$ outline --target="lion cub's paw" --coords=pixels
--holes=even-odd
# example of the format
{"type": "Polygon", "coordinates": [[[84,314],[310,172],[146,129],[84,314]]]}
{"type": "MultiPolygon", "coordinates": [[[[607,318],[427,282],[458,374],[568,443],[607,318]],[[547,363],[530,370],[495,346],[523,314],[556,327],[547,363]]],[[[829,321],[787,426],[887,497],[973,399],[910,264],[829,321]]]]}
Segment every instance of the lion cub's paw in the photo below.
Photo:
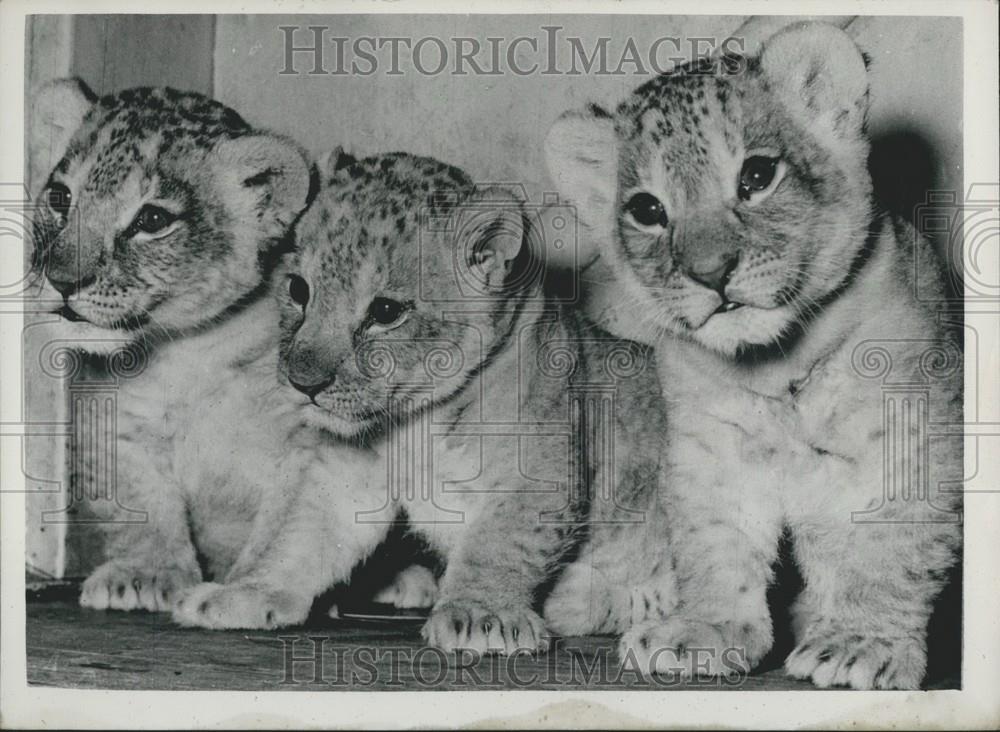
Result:
{"type": "Polygon", "coordinates": [[[311,598],[306,599],[284,592],[253,584],[237,583],[232,584],[202,583],[183,592],[175,604],[172,617],[175,622],[184,626],[217,629],[270,629],[303,623],[306,619],[311,605],[311,598]]]}
{"type": "Polygon", "coordinates": [[[529,608],[492,608],[484,603],[472,600],[450,600],[435,606],[422,632],[427,643],[446,651],[465,649],[481,654],[512,654],[519,651],[542,652],[547,651],[549,641],[542,618],[529,608]]]}
{"type": "MultiPolygon", "coordinates": [[[[653,621],[636,625],[624,634],[620,642],[619,650],[622,660],[631,654],[642,673],[667,675],[687,679],[697,677],[742,676],[748,674],[752,664],[748,660],[747,643],[727,643],[724,626],[696,620],[690,620],[676,615],[664,621],[653,621]]],[[[751,637],[756,631],[750,626],[745,632],[751,637]]],[[[760,643],[750,637],[749,642],[752,648],[760,643]]]]}
{"type": "Polygon", "coordinates": [[[79,601],[82,607],[100,610],[143,610],[155,612],[170,610],[178,594],[185,589],[194,585],[201,579],[197,570],[186,570],[176,566],[135,565],[114,560],[103,564],[93,571],[83,584],[79,601]]]}
{"type": "Polygon", "coordinates": [[[926,670],[926,651],[923,642],[913,638],[894,638],[864,635],[847,631],[827,630],[807,632],[804,639],[785,660],[785,671],[795,678],[810,679],[817,687],[846,686],[859,690],[882,689],[919,689],[926,670]]]}
{"type": "Polygon", "coordinates": [[[676,604],[675,596],[666,589],[658,585],[650,583],[631,588],[630,597],[630,626],[636,626],[648,623],[663,623],[673,610],[676,604]]]}
{"type": "Polygon", "coordinates": [[[437,599],[438,591],[437,583],[433,573],[430,569],[421,565],[411,565],[400,572],[389,585],[377,593],[373,599],[378,603],[389,604],[401,609],[420,608],[427,608],[433,606],[437,599]]]}

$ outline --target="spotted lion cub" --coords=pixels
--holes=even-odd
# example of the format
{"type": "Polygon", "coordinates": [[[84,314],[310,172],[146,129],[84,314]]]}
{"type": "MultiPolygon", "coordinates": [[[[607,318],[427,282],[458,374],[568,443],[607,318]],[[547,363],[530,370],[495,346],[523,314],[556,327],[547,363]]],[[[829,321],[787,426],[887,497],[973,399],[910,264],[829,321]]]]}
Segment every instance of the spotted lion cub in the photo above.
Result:
{"type": "Polygon", "coordinates": [[[322,189],[297,228],[297,253],[282,300],[281,372],[302,395],[296,406],[329,437],[356,446],[360,458],[375,467],[365,481],[341,481],[322,510],[338,514],[342,531],[332,537],[340,552],[325,581],[344,577],[402,515],[447,561],[439,598],[423,631],[428,642],[441,648],[501,653],[545,649],[547,632],[623,632],[636,620],[661,617],[673,598],[670,574],[643,560],[665,541],[660,513],[658,436],[664,425],[662,401],[647,348],[611,338],[547,294],[535,254],[537,223],[503,188],[477,189],[464,172],[435,160],[392,153],[358,160],[339,151],[329,156],[322,189]]]}
{"type": "Polygon", "coordinates": [[[772,627],[765,596],[782,529],[788,528],[806,584],[797,604],[797,646],[785,662],[787,673],[822,686],[843,685],[859,688],[918,688],[926,671],[926,623],[961,536],[959,495],[941,484],[962,479],[960,444],[940,438],[928,440],[919,418],[960,424],[960,350],[919,295],[940,300],[932,252],[909,228],[874,209],[866,160],[867,66],[860,51],[843,31],[824,24],[799,24],[775,34],[756,58],[722,60],[714,71],[694,64],[650,81],[633,92],[612,115],[595,108],[562,116],[548,135],[547,154],[552,174],[598,240],[629,295],[642,303],[652,326],[663,335],[656,352],[670,409],[667,454],[670,534],[679,591],[678,608],[667,621],[644,624],[628,632],[622,644],[657,670],[692,674],[700,659],[709,675],[722,673],[726,651],[737,651],[754,666],[772,646],[772,627]],[[886,393],[889,387],[910,387],[924,396],[908,397],[886,393]]]}
{"type": "MultiPolygon", "coordinates": [[[[277,381],[278,316],[267,282],[292,225],[308,201],[310,166],[299,147],[283,137],[253,129],[236,112],[204,96],[167,89],[139,88],[98,99],[79,81],[62,79],[45,87],[37,97],[33,148],[54,151],[55,160],[35,223],[38,234],[35,266],[45,273],[55,311],[52,338],[79,349],[131,365],[120,381],[115,439],[118,505],[145,514],[144,522],[116,523],[114,514],[102,515],[107,533],[106,560],[85,580],[79,602],[92,609],[171,611],[178,622],[216,627],[271,627],[304,621],[314,596],[324,589],[297,576],[318,572],[310,562],[320,558],[328,527],[312,522],[298,527],[303,557],[278,561],[258,535],[295,501],[305,502],[325,484],[343,478],[336,449],[303,433],[302,424],[277,381]]],[[[95,511],[112,508],[113,501],[92,501],[95,511]]],[[[84,483],[97,478],[84,469],[77,479],[84,483]]]]}

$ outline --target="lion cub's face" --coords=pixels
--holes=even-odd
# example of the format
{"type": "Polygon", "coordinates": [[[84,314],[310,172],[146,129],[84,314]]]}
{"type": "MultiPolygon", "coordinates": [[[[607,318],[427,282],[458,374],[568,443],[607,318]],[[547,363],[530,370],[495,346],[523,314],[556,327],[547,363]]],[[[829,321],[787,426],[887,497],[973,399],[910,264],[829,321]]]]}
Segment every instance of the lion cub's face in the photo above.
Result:
{"type": "Polygon", "coordinates": [[[77,81],[60,81],[45,88],[35,106],[41,133],[64,137],[55,166],[46,183],[36,220],[35,263],[64,302],[61,312],[83,339],[104,330],[127,337],[147,333],[182,331],[209,322],[261,283],[261,256],[284,235],[305,204],[309,185],[308,163],[295,145],[281,138],[254,132],[233,110],[200,95],[164,89],[135,89],[97,100],[77,81]]]}
{"type": "Polygon", "coordinates": [[[518,202],[505,193],[476,191],[464,172],[434,160],[397,153],[357,160],[337,150],[322,167],[325,180],[319,194],[296,228],[297,254],[288,267],[287,286],[279,291],[282,306],[281,371],[290,383],[310,398],[305,408],[323,427],[343,436],[356,435],[384,424],[385,417],[396,419],[453,397],[488,359],[494,344],[506,331],[519,287],[509,277],[522,244],[522,215],[518,202]]]}
{"type": "Polygon", "coordinates": [[[595,108],[562,117],[548,134],[547,151],[551,172],[619,271],[627,291],[642,302],[655,325],[726,354],[777,341],[789,328],[823,307],[824,300],[847,279],[864,240],[870,218],[866,142],[863,127],[867,103],[866,68],[861,54],[848,37],[832,26],[813,24],[794,27],[773,37],[759,58],[722,61],[705,70],[693,65],[652,80],[638,88],[611,115],[595,108]]]}

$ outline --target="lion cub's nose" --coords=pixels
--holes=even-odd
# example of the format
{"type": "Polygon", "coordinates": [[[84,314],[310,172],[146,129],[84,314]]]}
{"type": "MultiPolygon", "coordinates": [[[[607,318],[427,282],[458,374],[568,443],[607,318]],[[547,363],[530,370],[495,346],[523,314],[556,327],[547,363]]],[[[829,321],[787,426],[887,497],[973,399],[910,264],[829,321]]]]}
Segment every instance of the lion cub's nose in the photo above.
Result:
{"type": "Polygon", "coordinates": [[[50,273],[47,274],[47,278],[51,285],[58,293],[64,297],[68,297],[76,292],[85,288],[94,282],[97,279],[93,275],[82,278],[76,278],[62,279],[50,273]]]}
{"type": "Polygon", "coordinates": [[[706,287],[715,291],[722,295],[729,280],[738,263],[739,257],[737,253],[728,253],[722,256],[711,257],[692,263],[686,270],[687,276],[706,287]]]}
{"type": "Polygon", "coordinates": [[[333,379],[328,379],[312,383],[300,383],[293,378],[289,376],[289,382],[293,387],[311,398],[313,398],[324,389],[333,383],[333,379]]]}

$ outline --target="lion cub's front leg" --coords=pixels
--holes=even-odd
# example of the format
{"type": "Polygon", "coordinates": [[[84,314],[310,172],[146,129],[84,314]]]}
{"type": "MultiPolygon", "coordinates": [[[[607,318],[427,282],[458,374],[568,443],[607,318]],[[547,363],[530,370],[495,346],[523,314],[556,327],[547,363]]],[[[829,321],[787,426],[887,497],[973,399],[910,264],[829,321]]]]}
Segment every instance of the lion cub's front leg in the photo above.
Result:
{"type": "Polygon", "coordinates": [[[348,490],[342,476],[335,476],[322,470],[315,470],[303,477],[291,480],[284,489],[274,486],[267,492],[256,518],[250,539],[223,582],[202,583],[189,589],[181,595],[173,611],[173,620],[182,625],[221,629],[274,628],[300,624],[306,620],[315,597],[338,581],[346,581],[354,567],[378,545],[385,535],[389,525],[357,523],[355,519],[356,506],[364,506],[364,485],[348,490]]]}
{"type": "Polygon", "coordinates": [[[516,493],[495,501],[486,513],[468,527],[448,561],[447,569],[441,582],[440,597],[423,629],[423,634],[428,643],[446,651],[468,649],[481,654],[512,654],[519,651],[538,652],[548,649],[548,637],[543,620],[533,607],[535,590],[545,577],[548,560],[554,556],[560,543],[558,525],[544,522],[542,509],[516,493]]]}
{"type": "MultiPolygon", "coordinates": [[[[766,597],[781,528],[781,514],[775,498],[750,485],[742,471],[734,471],[696,434],[679,430],[672,451],[676,465],[671,473],[672,497],[669,514],[679,599],[677,608],[666,619],[640,623],[624,634],[621,644],[622,656],[633,655],[645,672],[675,675],[685,678],[748,673],[772,647],[773,635],[766,597]]],[[[712,423],[713,444],[739,445],[737,427],[712,423]]]]}
{"type": "Polygon", "coordinates": [[[125,504],[146,511],[148,522],[139,524],[117,524],[110,520],[106,523],[107,561],[92,571],[83,584],[79,601],[83,607],[99,610],[123,610],[170,611],[179,593],[201,580],[201,573],[189,530],[183,498],[176,485],[153,472],[145,455],[131,455],[124,448],[119,452],[120,497],[125,504]]]}
{"type": "Polygon", "coordinates": [[[201,583],[183,592],[174,608],[173,620],[181,625],[221,629],[268,629],[302,624],[307,618],[314,599],[334,583],[347,580],[353,568],[374,549],[384,536],[384,528],[377,525],[358,527],[334,521],[325,521],[314,515],[300,514],[294,518],[255,539],[223,583],[201,583]]]}
{"type": "Polygon", "coordinates": [[[836,510],[822,517],[809,516],[792,526],[796,554],[807,584],[796,604],[797,646],[785,661],[786,672],[795,677],[810,680],[819,687],[845,686],[857,689],[919,689],[927,666],[926,631],[934,599],[940,590],[960,535],[960,524],[921,522],[926,516],[908,518],[903,510],[882,523],[852,523],[849,505],[836,504],[836,510]]]}

